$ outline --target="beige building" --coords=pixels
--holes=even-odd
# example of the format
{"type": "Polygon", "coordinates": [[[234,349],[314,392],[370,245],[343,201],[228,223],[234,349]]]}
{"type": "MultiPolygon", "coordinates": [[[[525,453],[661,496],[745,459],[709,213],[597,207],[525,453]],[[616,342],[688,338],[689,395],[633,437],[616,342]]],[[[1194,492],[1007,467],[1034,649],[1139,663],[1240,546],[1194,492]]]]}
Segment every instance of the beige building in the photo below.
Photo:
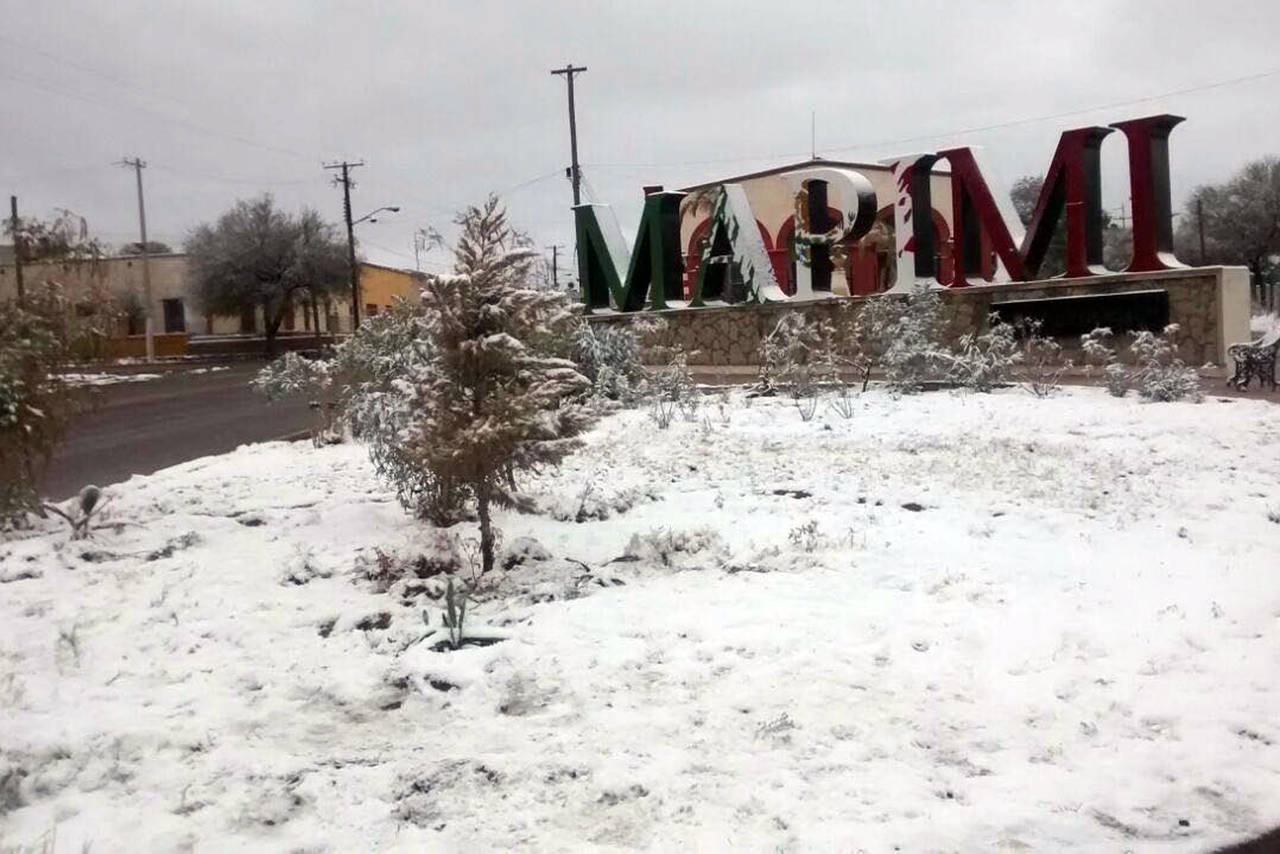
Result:
{"type": "MultiPolygon", "coordinates": [[[[126,338],[145,334],[142,269],[143,259],[138,256],[116,256],[86,261],[24,264],[24,286],[28,292],[57,287],[78,313],[87,316],[99,313],[112,314],[113,337],[126,338]]],[[[173,253],[149,256],[154,331],[158,335],[191,336],[214,335],[251,335],[260,333],[264,327],[262,308],[244,312],[241,316],[207,315],[201,311],[189,277],[186,254],[173,253]]],[[[421,273],[360,262],[362,315],[371,316],[388,310],[397,300],[416,299],[421,273]]],[[[324,300],[317,307],[304,300],[290,306],[281,325],[281,333],[316,332],[344,334],[352,330],[350,299],[324,300]]],[[[0,267],[0,299],[16,297],[16,273],[11,260],[0,267]]]]}

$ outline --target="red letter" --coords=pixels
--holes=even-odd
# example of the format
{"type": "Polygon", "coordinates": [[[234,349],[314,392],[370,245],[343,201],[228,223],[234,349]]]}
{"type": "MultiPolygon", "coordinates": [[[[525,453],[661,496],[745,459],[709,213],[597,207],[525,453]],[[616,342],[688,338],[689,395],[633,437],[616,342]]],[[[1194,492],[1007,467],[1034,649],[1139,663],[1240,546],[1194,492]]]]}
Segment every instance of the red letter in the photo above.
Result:
{"type": "Polygon", "coordinates": [[[1132,209],[1133,213],[1133,258],[1126,272],[1154,271],[1182,267],[1173,254],[1172,216],[1168,148],[1168,138],[1173,128],[1185,119],[1165,114],[1115,123],[1110,126],[1119,129],[1125,134],[1128,143],[1132,209]]]}

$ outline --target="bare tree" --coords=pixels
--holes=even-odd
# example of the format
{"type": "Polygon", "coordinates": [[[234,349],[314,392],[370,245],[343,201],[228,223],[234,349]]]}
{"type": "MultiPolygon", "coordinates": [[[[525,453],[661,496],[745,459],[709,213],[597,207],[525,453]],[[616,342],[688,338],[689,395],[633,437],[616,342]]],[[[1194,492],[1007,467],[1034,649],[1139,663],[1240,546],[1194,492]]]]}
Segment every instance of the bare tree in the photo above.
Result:
{"type": "Polygon", "coordinates": [[[276,336],[294,297],[306,294],[313,300],[345,292],[350,278],[345,244],[338,239],[334,228],[323,221],[314,209],[304,208],[296,217],[277,209],[270,194],[251,200],[241,200],[215,223],[198,225],[186,242],[192,276],[200,304],[207,313],[234,314],[261,307],[264,318],[265,349],[268,355],[274,354],[276,336]]]}

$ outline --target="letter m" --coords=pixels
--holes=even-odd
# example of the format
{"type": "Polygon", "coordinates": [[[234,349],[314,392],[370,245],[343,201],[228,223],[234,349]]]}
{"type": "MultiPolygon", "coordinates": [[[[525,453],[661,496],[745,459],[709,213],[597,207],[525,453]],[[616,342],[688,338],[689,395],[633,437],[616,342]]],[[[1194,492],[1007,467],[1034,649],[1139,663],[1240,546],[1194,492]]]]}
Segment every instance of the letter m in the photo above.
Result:
{"type": "Polygon", "coordinates": [[[646,195],[634,250],[629,252],[613,211],[609,205],[585,204],[574,207],[581,295],[587,311],[612,308],[621,311],[635,311],[647,307],[659,309],[683,299],[683,264],[680,252],[680,202],[686,194],[677,192],[655,192],[646,195]]]}

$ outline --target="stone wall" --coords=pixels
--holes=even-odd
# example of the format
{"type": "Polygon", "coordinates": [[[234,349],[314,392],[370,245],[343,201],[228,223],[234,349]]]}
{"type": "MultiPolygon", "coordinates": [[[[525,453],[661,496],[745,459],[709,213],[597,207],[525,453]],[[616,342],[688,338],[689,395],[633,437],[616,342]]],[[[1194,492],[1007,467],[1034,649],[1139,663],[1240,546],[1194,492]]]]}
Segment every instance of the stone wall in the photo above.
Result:
{"type": "MultiPolygon", "coordinates": [[[[1180,325],[1178,340],[1181,358],[1190,365],[1226,365],[1226,346],[1249,338],[1249,295],[1247,270],[1237,267],[1206,267],[1147,273],[1121,273],[1079,279],[978,286],[942,291],[950,319],[948,334],[953,340],[972,330],[984,328],[992,303],[1163,290],[1168,296],[1169,322],[1180,325]]],[[[812,301],[711,306],[636,313],[596,312],[588,316],[592,323],[628,323],[643,317],[661,316],[667,323],[658,343],[678,346],[695,353],[689,364],[724,367],[757,365],[759,345],[784,312],[799,311],[814,319],[833,317],[845,302],[856,308],[866,300],[883,296],[837,297],[812,301]]],[[[1084,362],[1077,337],[1058,339],[1066,356],[1078,365],[1084,362]]]]}

